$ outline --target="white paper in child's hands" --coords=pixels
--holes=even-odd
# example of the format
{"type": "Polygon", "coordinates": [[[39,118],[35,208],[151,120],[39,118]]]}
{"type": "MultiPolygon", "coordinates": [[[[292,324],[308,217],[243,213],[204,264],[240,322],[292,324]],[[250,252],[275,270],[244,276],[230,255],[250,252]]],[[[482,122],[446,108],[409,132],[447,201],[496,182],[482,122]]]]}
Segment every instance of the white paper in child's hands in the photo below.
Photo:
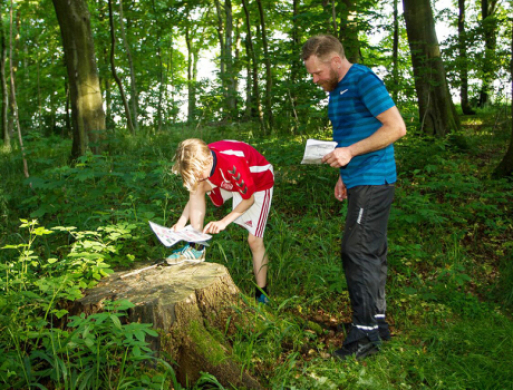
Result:
{"type": "Polygon", "coordinates": [[[209,245],[204,242],[209,240],[213,237],[211,235],[203,233],[194,229],[191,224],[185,227],[185,228],[177,232],[174,231],[170,228],[165,227],[154,223],[149,221],[150,226],[158,238],[166,247],[170,247],[180,241],[185,241],[190,242],[201,243],[204,245],[209,245]]]}
{"type": "Polygon", "coordinates": [[[313,139],[308,139],[306,144],[303,158],[300,164],[321,164],[324,156],[330,153],[338,146],[337,142],[333,141],[325,141],[313,139]]]}

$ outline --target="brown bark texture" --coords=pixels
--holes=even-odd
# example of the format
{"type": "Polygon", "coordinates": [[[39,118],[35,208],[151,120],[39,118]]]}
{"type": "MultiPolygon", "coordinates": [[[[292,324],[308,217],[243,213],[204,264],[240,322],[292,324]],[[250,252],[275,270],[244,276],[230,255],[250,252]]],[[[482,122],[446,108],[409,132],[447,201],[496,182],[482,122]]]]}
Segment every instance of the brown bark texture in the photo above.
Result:
{"type": "MultiPolygon", "coordinates": [[[[5,149],[10,150],[11,148],[11,143],[9,131],[8,120],[8,106],[9,102],[8,99],[9,95],[8,90],[6,72],[5,70],[6,66],[6,55],[7,49],[5,39],[4,30],[3,26],[0,26],[0,87],[2,92],[1,103],[1,107],[0,120],[2,131],[3,144],[5,149]]],[[[4,20],[1,14],[0,15],[0,20],[4,20]]],[[[0,2],[1,5],[4,2],[0,2]]]]}
{"type": "Polygon", "coordinates": [[[339,34],[339,38],[344,46],[346,57],[351,63],[357,63],[361,62],[360,43],[358,36],[359,29],[358,25],[357,2],[353,0],[341,0],[342,8],[339,34]]]}
{"type": "Polygon", "coordinates": [[[458,0],[459,15],[458,20],[458,30],[459,52],[461,86],[460,91],[462,112],[466,115],[474,115],[475,111],[470,106],[468,95],[468,64],[466,47],[467,49],[467,39],[465,25],[465,0],[458,0]]]}
{"type": "Polygon", "coordinates": [[[252,96],[252,101],[253,105],[252,110],[256,112],[258,116],[259,121],[261,130],[263,132],[263,136],[267,134],[267,130],[266,125],[264,121],[260,98],[259,80],[258,71],[259,64],[258,63],[257,58],[253,44],[253,40],[251,28],[251,20],[250,15],[249,4],[248,0],[242,0],[242,6],[244,11],[246,23],[247,32],[246,43],[247,43],[248,57],[250,58],[252,66],[252,79],[253,83],[252,96]]]}
{"type": "Polygon", "coordinates": [[[200,372],[208,372],[215,376],[223,386],[252,389],[262,389],[261,385],[230,358],[230,346],[213,336],[208,329],[217,329],[222,335],[225,331],[228,318],[233,327],[234,307],[240,307],[240,291],[234,283],[226,267],[215,263],[202,263],[171,266],[160,266],[144,270],[115,273],[101,282],[94,288],[87,291],[82,299],[71,304],[68,310],[73,314],[81,313],[92,314],[103,310],[104,301],[128,300],[136,306],[128,312],[127,321],[132,322],[151,323],[159,332],[159,337],[150,341],[150,347],[158,352],[166,352],[176,364],[177,377],[182,385],[193,383],[200,377],[200,372]]]}
{"type": "Polygon", "coordinates": [[[444,136],[451,131],[460,130],[460,124],[448,87],[444,65],[441,57],[440,50],[436,34],[434,18],[429,0],[403,0],[404,15],[411,54],[420,114],[421,131],[429,135],[444,136]]]}
{"type": "MultiPolygon", "coordinates": [[[[511,115],[512,119],[511,130],[511,137],[509,147],[506,154],[501,162],[496,168],[493,173],[494,177],[500,177],[513,176],[513,104],[511,104],[511,115]]],[[[513,78],[513,21],[511,27],[511,51],[510,70],[510,74],[513,78]]],[[[513,81],[511,87],[512,97],[513,95],[513,81]]]]}
{"type": "Polygon", "coordinates": [[[124,89],[123,84],[117,73],[115,61],[116,39],[115,33],[115,29],[113,17],[112,4],[112,0],[108,0],[109,16],[110,31],[111,39],[111,49],[110,58],[111,70],[113,77],[115,80],[120,92],[120,96],[124,106],[127,125],[131,134],[135,136],[135,129],[132,120],[132,114],[129,106],[126,97],[124,89]]]}
{"type": "MultiPolygon", "coordinates": [[[[105,115],[102,105],[102,98],[98,74],[93,40],[90,23],[90,17],[86,0],[52,0],[55,8],[58,21],[60,26],[68,77],[72,115],[73,133],[73,142],[71,156],[72,160],[84,155],[90,142],[95,142],[99,139],[99,135],[105,131],[105,115]]],[[[98,148],[94,147],[93,152],[99,152],[98,148]]]]}

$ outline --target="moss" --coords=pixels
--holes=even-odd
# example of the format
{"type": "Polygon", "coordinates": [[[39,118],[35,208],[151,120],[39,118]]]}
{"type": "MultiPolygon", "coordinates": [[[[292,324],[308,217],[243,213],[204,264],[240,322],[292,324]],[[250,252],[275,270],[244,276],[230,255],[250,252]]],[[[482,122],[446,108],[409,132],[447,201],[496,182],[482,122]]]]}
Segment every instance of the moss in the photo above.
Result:
{"type": "Polygon", "coordinates": [[[212,364],[216,366],[223,362],[226,358],[225,350],[221,344],[216,340],[212,336],[204,327],[204,326],[196,321],[192,321],[190,324],[190,328],[188,334],[189,335],[201,354],[212,364]]]}

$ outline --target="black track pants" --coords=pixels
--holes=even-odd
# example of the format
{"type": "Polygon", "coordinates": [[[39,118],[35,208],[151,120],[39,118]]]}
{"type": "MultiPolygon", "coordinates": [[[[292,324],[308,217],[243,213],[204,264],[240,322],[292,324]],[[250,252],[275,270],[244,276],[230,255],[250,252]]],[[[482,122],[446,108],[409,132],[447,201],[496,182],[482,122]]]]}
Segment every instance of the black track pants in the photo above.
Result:
{"type": "Polygon", "coordinates": [[[373,339],[377,337],[378,319],[384,319],[386,309],[385,288],[387,273],[387,226],[395,189],[393,185],[381,185],[377,186],[357,186],[348,190],[348,210],[344,235],[342,241],[342,260],[347,282],[353,313],[353,323],[361,332],[356,333],[366,335],[373,339]]]}

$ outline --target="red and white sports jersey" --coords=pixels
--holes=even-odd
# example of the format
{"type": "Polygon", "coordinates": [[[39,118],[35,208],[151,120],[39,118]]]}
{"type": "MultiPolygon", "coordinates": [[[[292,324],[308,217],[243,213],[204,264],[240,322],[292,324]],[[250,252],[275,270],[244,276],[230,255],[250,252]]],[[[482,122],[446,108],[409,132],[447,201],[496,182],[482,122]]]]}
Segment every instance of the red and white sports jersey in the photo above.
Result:
{"type": "Polygon", "coordinates": [[[248,199],[256,192],[266,190],[274,186],[274,177],[271,164],[253,147],[243,142],[239,141],[224,140],[209,144],[208,147],[216,154],[216,163],[213,174],[209,177],[209,181],[213,184],[231,192],[238,192],[243,199],[248,199]]]}

